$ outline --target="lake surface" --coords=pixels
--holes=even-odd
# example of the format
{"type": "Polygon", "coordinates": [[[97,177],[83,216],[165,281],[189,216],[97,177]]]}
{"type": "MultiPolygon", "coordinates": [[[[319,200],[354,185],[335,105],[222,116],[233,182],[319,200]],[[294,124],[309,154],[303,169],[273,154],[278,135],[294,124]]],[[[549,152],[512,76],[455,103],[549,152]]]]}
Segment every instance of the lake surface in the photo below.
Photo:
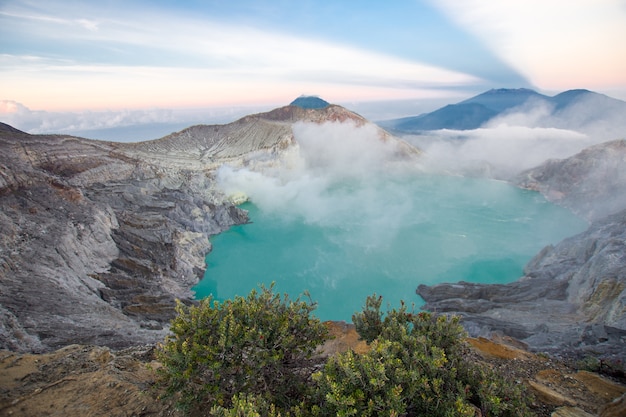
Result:
{"type": "Polygon", "coordinates": [[[414,175],[400,178],[353,180],[325,185],[313,194],[301,192],[278,204],[245,203],[241,207],[249,211],[251,223],[233,228],[212,238],[213,250],[207,257],[207,268],[204,278],[194,289],[198,299],[212,294],[218,300],[247,295],[253,288],[275,282],[275,290],[294,298],[308,291],[318,306],[314,314],[323,320],[351,320],[352,313],[361,309],[367,296],[374,293],[383,295],[385,302],[396,307],[401,299],[418,306],[424,303],[415,293],[417,285],[463,281],[487,283],[508,283],[520,277],[525,264],[545,246],[582,231],[587,227],[587,223],[566,210],[548,202],[538,193],[519,189],[499,181],[448,176],[414,175]]]}

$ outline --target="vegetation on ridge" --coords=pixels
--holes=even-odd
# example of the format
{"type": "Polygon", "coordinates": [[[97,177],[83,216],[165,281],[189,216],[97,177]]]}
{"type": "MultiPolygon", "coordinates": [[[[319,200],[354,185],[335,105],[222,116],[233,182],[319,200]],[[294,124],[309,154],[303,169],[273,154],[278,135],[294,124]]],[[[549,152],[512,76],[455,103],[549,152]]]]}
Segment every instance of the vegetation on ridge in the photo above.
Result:
{"type": "Polygon", "coordinates": [[[529,415],[527,403],[519,386],[467,359],[464,332],[457,318],[409,312],[405,305],[384,314],[381,310],[382,298],[373,296],[367,298],[363,311],[354,315],[353,320],[361,337],[370,342],[370,350],[362,355],[351,351],[328,358],[326,362],[315,352],[328,336],[324,325],[310,314],[316,308],[313,303],[274,294],[273,286],[221,303],[208,298],[195,306],[178,305],[178,316],[172,321],[171,334],[158,349],[157,356],[163,365],[159,370],[161,386],[191,415],[236,416],[419,416],[475,416],[520,416],[529,415]]]}

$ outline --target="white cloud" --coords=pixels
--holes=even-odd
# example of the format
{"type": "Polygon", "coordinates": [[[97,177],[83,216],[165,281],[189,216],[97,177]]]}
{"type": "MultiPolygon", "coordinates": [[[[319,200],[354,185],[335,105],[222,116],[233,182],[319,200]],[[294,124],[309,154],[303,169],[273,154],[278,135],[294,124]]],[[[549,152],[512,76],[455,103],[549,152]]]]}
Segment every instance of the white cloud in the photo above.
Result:
{"type": "Polygon", "coordinates": [[[554,105],[542,100],[530,100],[520,106],[514,108],[492,119],[483,128],[513,127],[540,128],[551,128],[566,131],[578,132],[589,137],[594,143],[623,138],[626,131],[626,119],[624,113],[625,105],[598,94],[589,94],[579,98],[563,109],[555,109],[554,105]]]}
{"type": "Polygon", "coordinates": [[[93,131],[99,131],[97,137],[101,139],[117,141],[156,139],[173,131],[196,124],[216,124],[227,123],[249,114],[268,110],[260,107],[222,107],[183,109],[164,109],[160,108],[144,109],[126,109],[101,111],[55,112],[33,110],[19,102],[8,100],[0,100],[0,121],[31,134],[56,133],[92,137],[93,131]]]}
{"type": "Polygon", "coordinates": [[[93,20],[87,19],[77,19],[76,22],[82,27],[88,30],[92,31],[96,31],[98,30],[99,22],[93,20]]]}
{"type": "MultiPolygon", "coordinates": [[[[209,121],[219,115],[227,115],[229,110],[225,109],[220,113],[217,109],[207,109],[203,111],[187,111],[164,109],[121,110],[109,111],[57,112],[32,110],[20,103],[8,100],[0,100],[0,121],[31,134],[53,133],[75,135],[83,135],[89,131],[130,127],[147,126],[157,124],[172,124],[189,122],[189,125],[205,120],[209,121]]],[[[144,138],[145,139],[153,139],[159,136],[144,138]]],[[[120,133],[115,136],[125,136],[120,133]]],[[[100,136],[107,135],[101,132],[100,136]]],[[[128,136],[132,138],[132,132],[128,136]]]]}
{"type": "MultiPolygon", "coordinates": [[[[465,131],[442,130],[430,132],[427,136],[405,136],[407,141],[425,150],[424,165],[430,171],[462,175],[474,175],[505,179],[509,179],[523,171],[537,166],[548,159],[560,159],[570,156],[591,145],[596,142],[583,133],[563,129],[534,127],[507,124],[503,122],[488,128],[465,131]]],[[[521,121],[521,117],[514,116],[514,120],[521,121]]]]}
{"type": "Polygon", "coordinates": [[[489,0],[469,0],[461,2],[453,0],[433,1],[432,3],[465,28],[477,36],[498,55],[528,78],[534,84],[544,89],[559,90],[584,87],[598,89],[622,86],[626,83],[626,54],[622,42],[626,37],[626,9],[622,0],[580,0],[576,1],[554,0],[512,0],[497,2],[489,0]]]}
{"type": "Polygon", "coordinates": [[[235,195],[245,194],[263,211],[276,214],[287,221],[297,219],[309,224],[355,230],[354,243],[362,245],[385,244],[399,231],[411,215],[412,208],[405,195],[406,187],[398,178],[398,170],[389,167],[396,167],[403,172],[406,167],[393,156],[396,150],[394,142],[382,142],[374,125],[360,127],[347,122],[318,124],[302,123],[294,124],[294,136],[298,144],[297,152],[289,162],[278,167],[257,172],[246,169],[236,170],[225,165],[218,172],[218,183],[225,193],[235,195]]]}

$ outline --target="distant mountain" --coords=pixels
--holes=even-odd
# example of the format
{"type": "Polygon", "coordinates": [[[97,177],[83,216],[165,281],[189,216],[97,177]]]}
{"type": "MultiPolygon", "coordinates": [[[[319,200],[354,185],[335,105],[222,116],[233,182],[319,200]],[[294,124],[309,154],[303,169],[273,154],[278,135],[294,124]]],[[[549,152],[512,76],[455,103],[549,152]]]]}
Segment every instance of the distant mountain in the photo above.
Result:
{"type": "Polygon", "coordinates": [[[469,103],[481,105],[499,114],[505,111],[522,105],[532,99],[543,100],[549,100],[549,97],[538,93],[529,89],[522,88],[518,89],[493,89],[461,102],[457,105],[469,104],[469,103]]]}
{"type": "Polygon", "coordinates": [[[306,109],[322,109],[330,105],[328,102],[316,96],[301,96],[289,104],[292,106],[297,106],[306,109]]]}
{"type": "Polygon", "coordinates": [[[444,129],[465,130],[476,129],[499,113],[479,103],[460,103],[446,106],[433,112],[424,114],[419,116],[403,118],[380,123],[382,127],[395,131],[411,133],[418,131],[444,129]]]}
{"type": "MultiPolygon", "coordinates": [[[[604,96],[590,91],[585,89],[576,89],[574,90],[569,90],[561,93],[551,98],[547,98],[552,101],[551,102],[555,104],[555,111],[559,111],[564,109],[571,105],[573,101],[586,98],[592,96],[604,96]]],[[[605,97],[610,98],[606,96],[605,97]]]]}
{"type": "Polygon", "coordinates": [[[551,98],[550,101],[554,106],[553,113],[556,125],[553,127],[565,127],[568,123],[579,129],[589,124],[599,124],[607,122],[615,122],[621,131],[619,136],[623,139],[626,132],[626,102],[605,95],[582,89],[570,90],[559,94],[551,98]]]}
{"type": "Polygon", "coordinates": [[[529,89],[493,89],[458,103],[448,105],[430,113],[379,122],[380,126],[394,132],[419,134],[420,132],[443,129],[464,130],[476,129],[484,126],[498,118],[517,113],[528,113],[535,109],[541,109],[540,115],[533,118],[531,127],[550,127],[580,131],[585,133],[610,137],[623,137],[626,126],[626,102],[584,89],[569,90],[552,97],[541,94],[529,89]]]}

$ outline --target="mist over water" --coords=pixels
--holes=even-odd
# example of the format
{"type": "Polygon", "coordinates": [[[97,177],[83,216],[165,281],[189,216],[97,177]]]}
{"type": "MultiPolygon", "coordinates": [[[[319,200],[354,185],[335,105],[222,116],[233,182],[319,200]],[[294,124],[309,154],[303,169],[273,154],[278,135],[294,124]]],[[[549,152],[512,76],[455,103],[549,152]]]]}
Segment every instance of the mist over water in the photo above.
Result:
{"type": "Polygon", "coordinates": [[[247,294],[261,283],[268,285],[275,281],[277,291],[295,297],[307,291],[318,304],[315,314],[323,320],[350,320],[353,313],[360,310],[367,296],[373,293],[382,294],[391,305],[398,305],[400,300],[419,305],[423,302],[414,292],[419,284],[465,281],[492,283],[510,282],[520,277],[524,265],[547,244],[553,244],[586,228],[586,223],[566,210],[549,203],[539,193],[518,189],[501,181],[432,174],[393,161],[393,143],[380,142],[371,127],[358,128],[345,123],[316,125],[301,124],[293,127],[299,148],[279,165],[260,172],[225,167],[219,171],[218,181],[226,193],[245,193],[252,201],[241,206],[249,211],[251,224],[239,226],[212,238],[213,250],[208,256],[205,277],[194,289],[199,299],[211,294],[219,300],[247,294]]]}
{"type": "Polygon", "coordinates": [[[252,223],[234,228],[213,238],[213,251],[207,258],[208,267],[204,278],[195,289],[199,298],[212,294],[219,300],[246,294],[261,283],[276,282],[276,290],[294,297],[308,290],[313,300],[319,303],[315,314],[322,319],[350,320],[353,313],[360,310],[367,295],[374,293],[381,294],[393,305],[398,305],[400,299],[420,305],[423,301],[414,293],[417,285],[461,281],[492,283],[507,283],[519,278],[526,262],[547,244],[556,243],[566,236],[582,231],[586,226],[585,222],[563,209],[548,203],[537,193],[517,189],[501,182],[488,180],[424,175],[397,181],[381,181],[377,188],[364,190],[364,184],[354,183],[339,184],[326,190],[328,199],[340,197],[349,201],[336,212],[336,218],[323,221],[308,220],[303,216],[288,216],[276,210],[266,210],[248,202],[242,206],[249,211],[252,223]],[[363,193],[368,194],[369,201],[388,201],[388,206],[368,203],[363,193]]]}

